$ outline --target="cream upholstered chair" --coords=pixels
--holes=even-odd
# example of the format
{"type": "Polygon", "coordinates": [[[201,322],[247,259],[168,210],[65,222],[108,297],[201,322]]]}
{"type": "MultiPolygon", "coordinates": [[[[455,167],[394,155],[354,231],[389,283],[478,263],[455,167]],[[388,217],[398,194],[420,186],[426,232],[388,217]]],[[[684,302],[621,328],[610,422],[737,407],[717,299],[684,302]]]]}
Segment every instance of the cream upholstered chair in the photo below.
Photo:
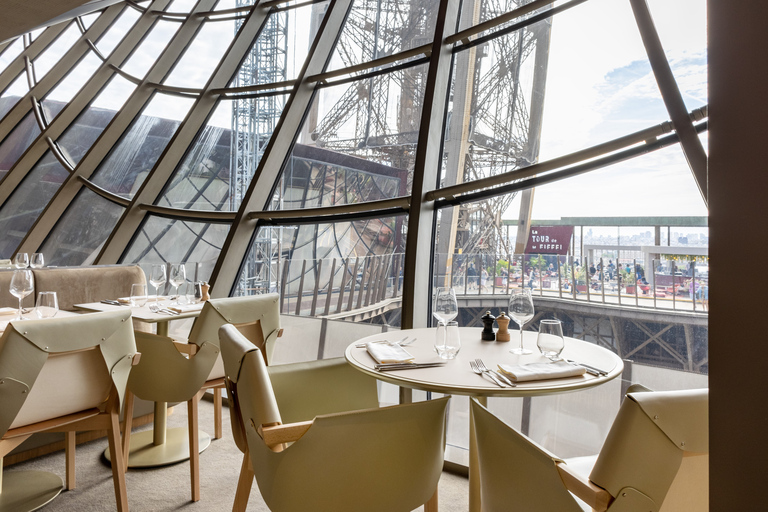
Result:
{"type": "Polygon", "coordinates": [[[220,329],[221,344],[232,408],[241,418],[232,425],[245,437],[255,477],[267,506],[274,512],[312,511],[343,512],[349,511],[386,512],[410,511],[425,503],[427,511],[436,506],[437,484],[442,470],[445,432],[444,423],[448,398],[405,405],[318,416],[311,421],[284,424],[261,350],[250,343],[234,326],[226,325],[220,329]]]}
{"type": "MultiPolygon", "coordinates": [[[[275,340],[280,336],[279,297],[276,293],[252,296],[211,299],[205,303],[200,315],[196,320],[190,332],[189,343],[201,346],[204,342],[219,346],[218,329],[225,324],[234,324],[254,344],[263,350],[268,360],[272,358],[275,340]]],[[[224,376],[224,368],[221,358],[217,359],[201,389],[212,389],[214,393],[214,438],[218,439],[222,437],[222,391],[225,387],[224,376]]]]}
{"type": "MultiPolygon", "coordinates": [[[[134,395],[142,399],[157,402],[187,402],[188,414],[188,430],[192,501],[198,501],[200,497],[198,412],[198,402],[202,395],[201,389],[218,357],[219,351],[218,344],[204,342],[200,345],[177,343],[170,338],[136,331],[136,344],[142,355],[140,361],[133,369],[130,376],[124,417],[123,458],[127,464],[129,458],[134,395]]],[[[165,428],[165,425],[155,425],[155,428],[165,428]]],[[[140,448],[137,453],[149,452],[140,448]]]]}
{"type": "Polygon", "coordinates": [[[509,427],[473,399],[471,409],[478,446],[482,506],[485,511],[582,511],[570,491],[594,510],[615,512],[704,511],[708,509],[708,389],[679,391],[628,393],[618,413],[588,478],[577,473],[565,462],[509,427]]]}
{"type": "MultiPolygon", "coordinates": [[[[74,456],[76,431],[106,430],[111,450],[120,448],[119,419],[120,406],[136,351],[129,310],[52,319],[11,322],[0,339],[0,443],[0,471],[2,471],[2,458],[34,433],[43,432],[66,432],[66,485],[69,490],[75,487],[74,456]]],[[[35,510],[57,496],[63,487],[59,476],[43,472],[8,472],[0,480],[0,510],[35,510]]],[[[111,463],[118,511],[128,510],[123,461],[120,456],[111,463]]]]}

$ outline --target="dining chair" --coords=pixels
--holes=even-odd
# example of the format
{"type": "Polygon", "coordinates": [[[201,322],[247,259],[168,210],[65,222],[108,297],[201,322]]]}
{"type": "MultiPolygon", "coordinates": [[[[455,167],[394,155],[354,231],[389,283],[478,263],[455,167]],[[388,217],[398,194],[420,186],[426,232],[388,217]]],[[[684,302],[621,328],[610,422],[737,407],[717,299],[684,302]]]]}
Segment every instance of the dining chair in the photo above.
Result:
{"type": "MultiPolygon", "coordinates": [[[[279,309],[279,294],[265,294],[251,296],[210,299],[204,305],[199,316],[195,321],[190,332],[188,342],[200,346],[205,343],[219,346],[218,330],[224,324],[234,324],[254,344],[260,348],[267,361],[272,358],[276,340],[281,335],[279,309]]],[[[223,362],[219,356],[202,387],[203,390],[213,389],[214,399],[214,439],[222,438],[222,391],[225,387],[223,362]]]]}
{"type": "MultiPolygon", "coordinates": [[[[119,413],[131,367],[139,358],[134,340],[130,311],[117,311],[60,318],[11,322],[0,339],[0,467],[2,473],[2,458],[33,434],[43,432],[65,432],[66,489],[75,489],[75,435],[77,431],[106,430],[110,448],[119,454],[111,463],[118,512],[128,510],[124,465],[120,453],[119,413]]],[[[24,511],[35,510],[55,498],[64,486],[60,477],[54,474],[37,471],[9,471],[0,476],[0,511],[24,511]]]]}
{"type": "MultiPolygon", "coordinates": [[[[142,356],[138,364],[133,368],[128,383],[126,404],[124,414],[124,428],[122,452],[122,458],[127,466],[130,449],[134,396],[144,400],[162,403],[187,403],[188,423],[188,437],[191,483],[191,501],[200,501],[198,409],[198,403],[204,392],[201,389],[218,357],[219,351],[218,344],[204,342],[200,345],[179,343],[168,337],[135,331],[136,344],[142,356]]],[[[148,449],[143,448],[135,453],[149,453],[148,449]]],[[[165,425],[154,425],[155,429],[165,429],[165,425]]],[[[174,449],[175,442],[163,443],[174,449]]],[[[132,460],[131,465],[142,466],[132,460]]],[[[111,448],[109,453],[115,453],[111,448]]],[[[152,461],[147,465],[154,465],[152,461]]]]}
{"type": "Polygon", "coordinates": [[[418,403],[321,415],[309,421],[283,424],[282,411],[276,397],[262,351],[251,343],[232,324],[220,328],[221,346],[236,438],[246,443],[254,475],[265,503],[274,512],[293,512],[311,510],[321,512],[345,512],[349,511],[386,512],[410,511],[424,504],[427,511],[437,510],[437,484],[442,471],[445,436],[445,412],[449,397],[418,403]]]}
{"type": "Polygon", "coordinates": [[[481,488],[482,510],[541,512],[555,510],[565,512],[586,510],[618,512],[703,511],[708,509],[708,389],[696,390],[653,392],[631,392],[626,395],[602,448],[588,477],[576,471],[564,461],[508,426],[473,399],[471,403],[471,413],[477,441],[481,488]],[[581,499],[589,508],[581,507],[570,493],[581,499]]]}

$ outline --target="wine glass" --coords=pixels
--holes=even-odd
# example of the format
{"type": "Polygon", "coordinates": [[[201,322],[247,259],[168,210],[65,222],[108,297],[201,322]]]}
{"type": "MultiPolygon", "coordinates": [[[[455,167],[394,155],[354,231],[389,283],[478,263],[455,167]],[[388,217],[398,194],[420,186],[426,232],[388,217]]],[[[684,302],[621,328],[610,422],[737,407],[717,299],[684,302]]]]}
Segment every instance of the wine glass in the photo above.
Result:
{"type": "Polygon", "coordinates": [[[38,294],[38,298],[35,310],[36,313],[39,318],[51,318],[55,316],[59,310],[58,305],[56,292],[50,291],[45,292],[41,292],[38,294]]]}
{"type": "Polygon", "coordinates": [[[26,269],[29,265],[29,257],[27,253],[17,253],[14,259],[14,266],[18,269],[26,269]]]}
{"type": "Polygon", "coordinates": [[[174,296],[176,296],[176,304],[178,304],[178,289],[181,284],[185,283],[186,279],[185,265],[182,263],[176,263],[171,265],[169,278],[169,282],[174,288],[174,296]]]}
{"type": "Polygon", "coordinates": [[[509,351],[514,354],[531,354],[531,351],[523,347],[523,325],[533,318],[534,314],[534,306],[530,291],[522,289],[514,292],[511,296],[509,302],[509,316],[519,325],[520,331],[520,346],[509,351]]]}
{"type": "Polygon", "coordinates": [[[564,339],[562,329],[562,325],[560,321],[555,319],[545,319],[540,322],[537,344],[540,351],[544,356],[553,361],[561,360],[560,355],[564,348],[564,339]]]}
{"type": "Polygon", "coordinates": [[[33,253],[33,254],[30,261],[30,267],[33,268],[43,268],[44,266],[44,258],[43,253],[33,253]]]}
{"type": "Polygon", "coordinates": [[[156,298],[155,302],[159,304],[159,289],[166,281],[166,268],[165,264],[156,264],[152,265],[151,269],[149,282],[156,290],[156,298]]]}
{"type": "Polygon", "coordinates": [[[140,283],[136,283],[131,285],[131,289],[130,300],[131,306],[136,307],[142,307],[146,305],[147,299],[147,285],[140,283]]]}
{"type": "Polygon", "coordinates": [[[436,289],[433,304],[433,314],[440,323],[446,324],[458,315],[458,304],[454,288],[445,288],[441,287],[436,289]]]}
{"type": "Polygon", "coordinates": [[[19,309],[18,316],[13,320],[26,320],[23,316],[22,301],[26,296],[33,292],[34,288],[34,278],[32,273],[30,270],[22,269],[15,270],[10,283],[10,293],[19,299],[19,309]]]}

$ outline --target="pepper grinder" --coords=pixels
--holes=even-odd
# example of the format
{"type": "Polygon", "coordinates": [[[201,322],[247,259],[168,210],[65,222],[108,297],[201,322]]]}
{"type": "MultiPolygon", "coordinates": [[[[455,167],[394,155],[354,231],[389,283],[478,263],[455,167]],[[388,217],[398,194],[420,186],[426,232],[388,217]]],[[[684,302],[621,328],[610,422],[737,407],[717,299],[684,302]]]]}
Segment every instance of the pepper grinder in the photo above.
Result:
{"type": "Polygon", "coordinates": [[[510,341],[510,334],[508,330],[510,319],[503,311],[496,319],[496,321],[499,327],[498,331],[496,335],[496,341],[502,342],[506,342],[510,341]]]}
{"type": "Polygon", "coordinates": [[[489,310],[481,318],[484,327],[480,337],[484,341],[496,341],[496,336],[493,329],[493,324],[496,319],[489,310]]]}

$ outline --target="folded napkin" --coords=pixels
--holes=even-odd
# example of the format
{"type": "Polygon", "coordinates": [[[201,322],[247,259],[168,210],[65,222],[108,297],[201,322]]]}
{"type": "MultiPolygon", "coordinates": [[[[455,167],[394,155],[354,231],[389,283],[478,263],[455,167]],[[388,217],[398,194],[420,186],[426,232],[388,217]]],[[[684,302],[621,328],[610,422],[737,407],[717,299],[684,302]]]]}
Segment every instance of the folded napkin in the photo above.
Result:
{"type": "Polygon", "coordinates": [[[18,312],[18,309],[14,308],[7,307],[3,307],[1,308],[0,309],[0,315],[5,315],[14,314],[18,312]]]}
{"type": "Polygon", "coordinates": [[[380,364],[387,363],[395,363],[412,362],[415,358],[400,345],[380,342],[370,342],[366,344],[366,348],[369,354],[380,364]]]}
{"type": "Polygon", "coordinates": [[[204,302],[190,305],[175,305],[169,306],[166,308],[178,313],[182,313],[201,310],[204,305],[204,302]]]}
{"type": "Polygon", "coordinates": [[[561,378],[577,376],[583,375],[586,371],[584,367],[572,365],[563,360],[546,363],[534,363],[523,365],[513,365],[499,364],[498,366],[503,374],[518,382],[561,378]]]}

